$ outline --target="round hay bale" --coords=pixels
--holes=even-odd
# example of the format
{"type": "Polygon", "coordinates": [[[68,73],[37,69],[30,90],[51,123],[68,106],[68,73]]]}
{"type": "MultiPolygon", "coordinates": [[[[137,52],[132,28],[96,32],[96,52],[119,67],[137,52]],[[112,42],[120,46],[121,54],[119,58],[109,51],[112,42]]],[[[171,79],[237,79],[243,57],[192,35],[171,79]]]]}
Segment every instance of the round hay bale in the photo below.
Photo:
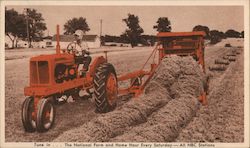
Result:
{"type": "Polygon", "coordinates": [[[216,59],[215,62],[215,64],[223,64],[228,65],[229,63],[229,61],[224,59],[216,59]]]}
{"type": "Polygon", "coordinates": [[[236,49],[233,49],[232,52],[233,54],[236,53],[236,49]]]}
{"type": "Polygon", "coordinates": [[[227,59],[231,62],[232,60],[232,62],[236,61],[236,58],[232,56],[227,59]]]}
{"type": "Polygon", "coordinates": [[[222,58],[226,60],[228,60],[228,56],[223,56],[222,58]]]}
{"type": "Polygon", "coordinates": [[[226,70],[226,66],[223,64],[216,64],[218,65],[209,66],[209,70],[212,71],[222,71],[226,70]]]}
{"type": "Polygon", "coordinates": [[[227,43],[223,46],[226,47],[232,47],[230,43],[227,43]]]}
{"type": "Polygon", "coordinates": [[[235,56],[237,55],[233,53],[229,53],[229,54],[226,55],[228,56],[235,56]]]}

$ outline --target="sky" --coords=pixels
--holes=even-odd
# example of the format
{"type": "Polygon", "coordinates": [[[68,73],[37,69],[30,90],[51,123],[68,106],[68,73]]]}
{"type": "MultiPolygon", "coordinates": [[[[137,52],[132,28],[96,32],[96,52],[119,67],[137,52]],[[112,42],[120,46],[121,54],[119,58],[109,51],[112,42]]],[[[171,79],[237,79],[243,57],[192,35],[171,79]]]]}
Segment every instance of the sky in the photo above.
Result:
{"type": "Polygon", "coordinates": [[[9,9],[14,9],[20,13],[24,13],[24,8],[32,8],[36,10],[41,13],[47,25],[47,31],[45,31],[45,35],[54,35],[56,32],[56,25],[59,24],[60,26],[60,32],[63,33],[63,25],[70,19],[74,17],[81,17],[86,18],[88,24],[91,30],[86,34],[95,34],[100,35],[100,21],[102,18],[102,35],[119,35],[123,33],[126,28],[126,24],[121,20],[128,17],[128,13],[133,14],[139,17],[140,25],[144,30],[144,34],[154,35],[157,33],[153,26],[156,25],[156,22],[159,17],[168,17],[171,23],[172,32],[179,32],[192,31],[192,28],[197,25],[203,25],[208,26],[211,30],[216,29],[224,32],[229,29],[233,29],[240,32],[244,30],[244,10],[243,6],[52,6],[54,5],[46,6],[14,6],[5,6],[9,9]]]}

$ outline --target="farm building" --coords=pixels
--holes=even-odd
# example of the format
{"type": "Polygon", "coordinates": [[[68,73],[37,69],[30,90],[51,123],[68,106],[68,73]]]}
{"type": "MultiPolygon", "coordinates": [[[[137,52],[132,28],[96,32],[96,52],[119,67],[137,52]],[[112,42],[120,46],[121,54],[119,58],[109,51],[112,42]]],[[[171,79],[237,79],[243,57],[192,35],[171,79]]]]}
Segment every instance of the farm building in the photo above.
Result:
{"type": "MultiPolygon", "coordinates": [[[[37,40],[32,42],[31,44],[33,48],[42,48],[53,47],[52,44],[52,37],[50,36],[46,36],[48,37],[44,37],[41,41],[41,39],[37,39],[37,40]]],[[[17,45],[18,48],[28,48],[28,42],[26,40],[18,39],[17,43],[16,44],[16,40],[14,44],[17,45]]],[[[5,36],[5,48],[11,48],[12,46],[12,42],[8,36],[5,36]]]]}
{"type": "MultiPolygon", "coordinates": [[[[32,42],[32,46],[35,48],[41,48],[56,47],[56,37],[55,35],[52,37],[48,36],[44,38],[43,39],[43,40],[36,42],[32,42]]],[[[89,48],[99,48],[101,44],[101,42],[99,36],[95,35],[85,35],[84,34],[83,39],[87,44],[89,48]]],[[[69,43],[73,42],[75,40],[73,35],[60,35],[60,45],[62,49],[66,49],[69,43]]],[[[28,45],[27,41],[22,40],[18,40],[17,47],[22,48],[27,48],[28,46],[28,45]]],[[[5,40],[5,46],[6,48],[10,48],[12,47],[12,43],[10,39],[6,35],[5,40]]]]}
{"type": "Polygon", "coordinates": [[[48,37],[44,37],[42,41],[40,41],[40,44],[39,44],[41,48],[44,48],[53,47],[52,42],[52,36],[46,36],[48,37]]]}
{"type": "MultiPolygon", "coordinates": [[[[21,47],[25,47],[23,48],[28,47],[28,42],[20,39],[19,41],[18,39],[17,45],[16,42],[15,40],[14,44],[15,45],[13,46],[18,45],[16,46],[20,48],[21,47]]],[[[12,46],[12,42],[9,37],[5,35],[5,48],[11,48],[12,46]]],[[[15,38],[13,36],[10,37],[15,38]]]]}
{"type": "MultiPolygon", "coordinates": [[[[95,35],[85,35],[84,34],[83,39],[87,44],[89,48],[99,48],[101,44],[101,42],[99,36],[95,35]]],[[[74,41],[75,41],[75,39],[73,35],[60,35],[60,46],[62,49],[66,49],[69,44],[70,43],[74,41]]],[[[56,35],[54,35],[52,39],[52,44],[55,48],[56,44],[56,35]]]]}

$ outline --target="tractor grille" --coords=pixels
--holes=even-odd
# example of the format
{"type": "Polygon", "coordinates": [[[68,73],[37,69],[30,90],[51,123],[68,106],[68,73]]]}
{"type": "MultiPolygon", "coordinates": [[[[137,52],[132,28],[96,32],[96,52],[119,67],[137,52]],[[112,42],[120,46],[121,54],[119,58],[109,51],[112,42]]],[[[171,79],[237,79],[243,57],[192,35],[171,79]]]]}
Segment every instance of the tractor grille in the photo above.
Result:
{"type": "Polygon", "coordinates": [[[49,72],[48,61],[32,61],[30,65],[30,78],[31,84],[48,84],[49,82],[49,72]]]}

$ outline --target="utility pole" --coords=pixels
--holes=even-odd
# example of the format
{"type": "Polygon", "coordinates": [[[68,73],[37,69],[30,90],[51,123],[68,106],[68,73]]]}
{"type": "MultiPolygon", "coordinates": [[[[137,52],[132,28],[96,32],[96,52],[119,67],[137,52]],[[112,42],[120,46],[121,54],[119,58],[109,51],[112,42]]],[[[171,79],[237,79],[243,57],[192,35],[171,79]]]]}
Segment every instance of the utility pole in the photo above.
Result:
{"type": "Polygon", "coordinates": [[[103,44],[102,31],[102,19],[100,19],[100,39],[101,43],[100,46],[104,45],[103,44]]]}
{"type": "Polygon", "coordinates": [[[100,38],[102,35],[102,18],[100,21],[100,38]]]}
{"type": "Polygon", "coordinates": [[[29,49],[31,47],[30,42],[29,29],[29,23],[28,18],[29,20],[28,15],[28,8],[24,8],[26,19],[26,24],[27,38],[29,49]]]}

